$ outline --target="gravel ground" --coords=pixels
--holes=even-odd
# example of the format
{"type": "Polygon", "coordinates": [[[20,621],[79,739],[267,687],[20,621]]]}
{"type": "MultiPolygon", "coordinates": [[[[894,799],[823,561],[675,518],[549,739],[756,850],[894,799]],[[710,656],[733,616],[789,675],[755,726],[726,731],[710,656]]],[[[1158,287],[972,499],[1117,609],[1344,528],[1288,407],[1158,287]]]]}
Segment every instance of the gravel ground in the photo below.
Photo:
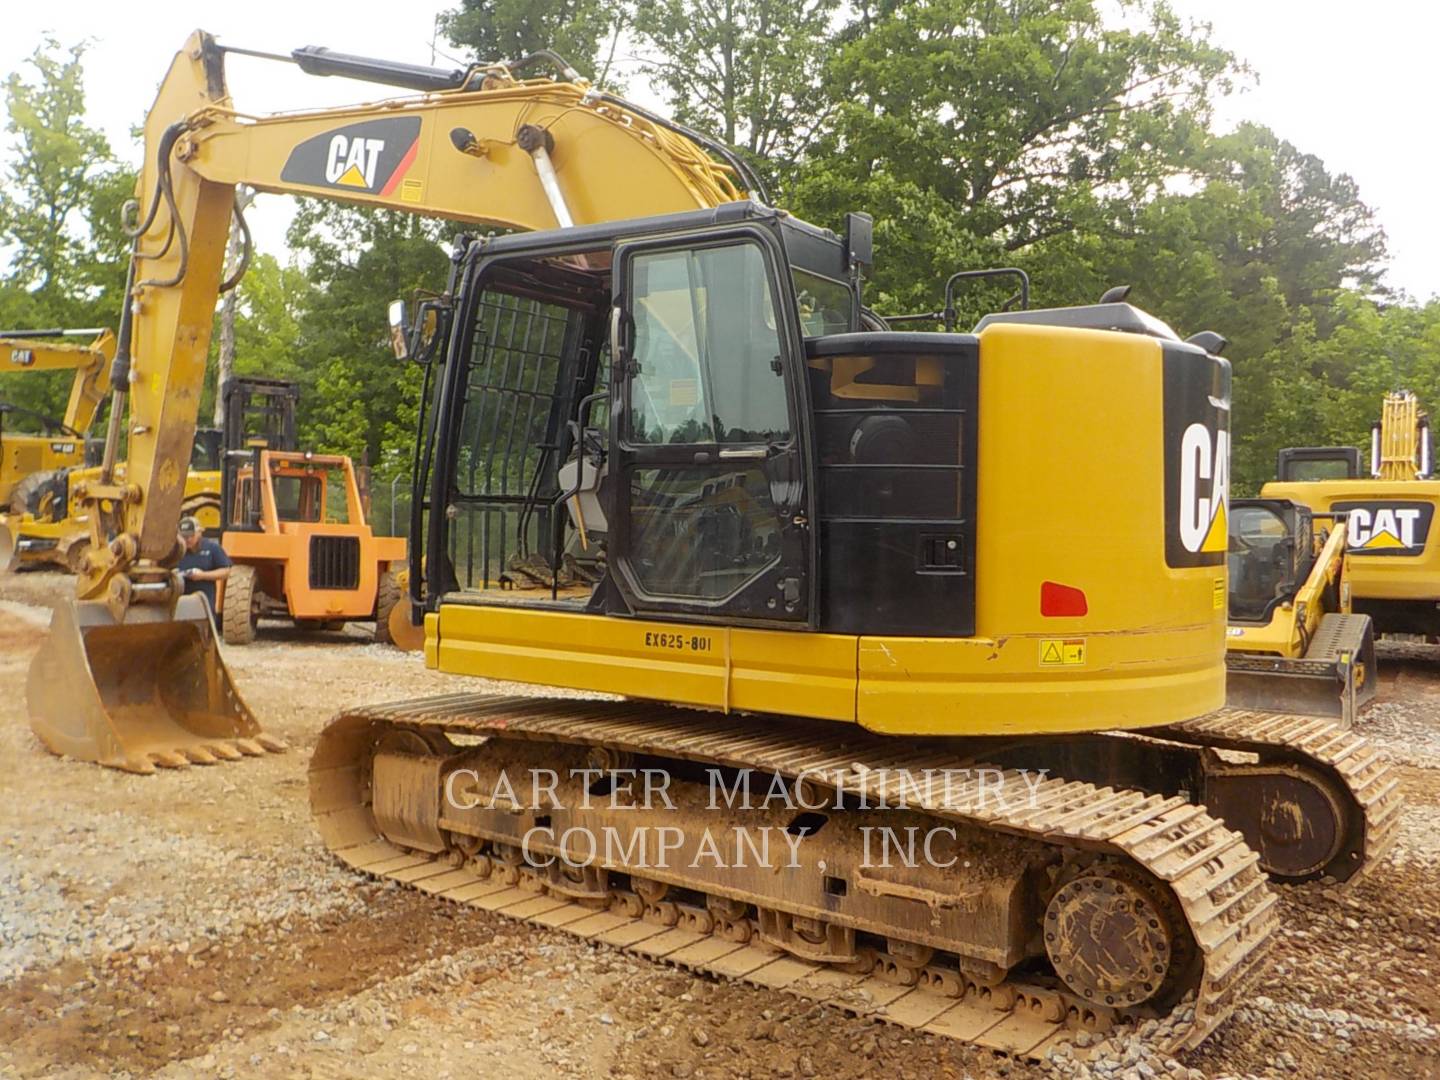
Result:
{"type": "Polygon", "coordinates": [[[880,1026],[774,992],[700,979],[566,937],[357,878],[327,858],[309,825],[303,771],[316,735],[330,714],[350,704],[485,686],[425,671],[415,658],[365,641],[360,630],[314,635],[269,628],[259,644],[226,653],[238,686],[267,729],[291,743],[290,753],[143,778],[60,760],[45,754],[24,720],[23,680],[52,603],[71,583],[57,574],[0,576],[0,1077],[199,1076],[614,1078],[698,1077],[957,1078],[1113,1077],[1122,1080],[1280,1076],[1356,1078],[1440,1076],[1440,897],[1440,648],[1383,646],[1381,699],[1364,726],[1396,760],[1408,800],[1400,842],[1386,863],[1355,889],[1338,893],[1320,883],[1283,893],[1284,932],[1258,995],[1199,1050],[1177,1061],[1155,1054],[1142,1033],[1110,1040],[1099,1063],[1027,1065],[924,1035],[880,1026]]]}

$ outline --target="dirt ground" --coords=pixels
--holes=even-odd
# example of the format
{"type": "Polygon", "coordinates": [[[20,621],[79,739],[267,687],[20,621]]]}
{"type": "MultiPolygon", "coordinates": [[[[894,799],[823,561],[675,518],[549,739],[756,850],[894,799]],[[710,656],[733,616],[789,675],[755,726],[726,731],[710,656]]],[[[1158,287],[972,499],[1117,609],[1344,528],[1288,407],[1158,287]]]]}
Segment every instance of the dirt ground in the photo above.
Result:
{"type": "Polygon", "coordinates": [[[366,641],[360,630],[314,635],[269,628],[259,644],[226,653],[241,691],[267,730],[289,741],[289,753],[142,778],[58,759],[45,752],[26,723],[23,681],[55,600],[71,583],[59,574],[0,575],[0,1077],[189,1076],[609,1078],[703,1077],[960,1078],[1068,1076],[1131,1079],[1263,1076],[1361,1078],[1440,1076],[1440,649],[1383,647],[1383,697],[1362,728],[1394,757],[1408,799],[1400,843],[1364,883],[1343,893],[1321,884],[1288,890],[1282,898],[1284,932],[1258,994],[1199,1050],[1176,1062],[1135,1048],[1104,1067],[1019,1063],[931,1036],[882,1026],[775,992],[699,979],[567,937],[358,878],[327,857],[309,823],[304,769],[317,732],[344,705],[481,687],[480,682],[428,673],[416,658],[366,641]]]}

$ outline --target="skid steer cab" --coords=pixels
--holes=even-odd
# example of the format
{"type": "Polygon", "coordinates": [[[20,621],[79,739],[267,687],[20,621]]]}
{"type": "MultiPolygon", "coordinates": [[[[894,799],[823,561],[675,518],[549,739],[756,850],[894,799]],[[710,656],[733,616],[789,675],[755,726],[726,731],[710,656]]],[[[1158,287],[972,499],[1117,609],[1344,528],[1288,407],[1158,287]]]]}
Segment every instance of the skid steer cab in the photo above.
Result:
{"type": "Polygon", "coordinates": [[[1369,616],[1353,612],[1346,557],[1347,524],[1343,515],[1319,514],[1289,499],[1232,499],[1229,518],[1229,623],[1227,635],[1227,703],[1236,707],[1336,717],[1348,726],[1376,694],[1373,624],[1369,616]]]}
{"type": "Polygon", "coordinates": [[[247,644],[255,639],[259,618],[285,619],[307,629],[340,629],[349,621],[375,621],[375,641],[389,642],[388,617],[400,594],[390,563],[405,558],[405,539],[375,536],[367,521],[352,460],[346,456],[258,449],[235,472],[222,545],[236,566],[222,586],[219,602],[224,641],[229,644],[247,644]]]}

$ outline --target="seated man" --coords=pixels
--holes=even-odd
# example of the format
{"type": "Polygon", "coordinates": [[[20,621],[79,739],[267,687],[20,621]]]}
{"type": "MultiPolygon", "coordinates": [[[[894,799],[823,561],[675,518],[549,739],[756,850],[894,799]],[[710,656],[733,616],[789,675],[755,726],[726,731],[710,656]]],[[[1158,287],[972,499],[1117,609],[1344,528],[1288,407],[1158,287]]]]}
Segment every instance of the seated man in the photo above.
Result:
{"type": "Polygon", "coordinates": [[[218,627],[218,613],[216,609],[216,582],[228,578],[232,564],[231,559],[218,542],[204,537],[202,528],[195,517],[183,517],[179,526],[179,537],[185,546],[185,551],[178,565],[178,569],[184,579],[185,594],[203,593],[208,600],[212,616],[218,627]]]}

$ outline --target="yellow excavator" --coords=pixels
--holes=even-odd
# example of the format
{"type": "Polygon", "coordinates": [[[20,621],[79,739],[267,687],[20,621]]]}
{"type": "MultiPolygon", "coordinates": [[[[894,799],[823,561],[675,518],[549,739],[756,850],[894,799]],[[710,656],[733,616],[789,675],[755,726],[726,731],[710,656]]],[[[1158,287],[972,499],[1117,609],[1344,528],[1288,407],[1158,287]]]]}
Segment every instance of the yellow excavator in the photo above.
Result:
{"type": "Polygon", "coordinates": [[[1076,1036],[1162,1020],[1167,1046],[1196,1046],[1251,993],[1278,920],[1269,880],[1351,879],[1385,850],[1397,826],[1398,786],[1364,740],[1316,718],[1224,710],[1229,374],[1214,333],[1186,339],[1125,302],[991,314],[970,333],[899,332],[865,307],[862,269],[872,261],[870,219],[853,213],[840,236],[765,205],[763,185],[728,149],[590,86],[551,54],[449,71],[306,49],[272,59],[417,92],[370,106],[256,117],[235,112],[224,85],[226,48],[198,32],[177,56],[151,109],[104,477],[86,490],[95,544],[75,603],[61,607],[29,679],[31,721],[50,747],[130,769],[169,763],[155,747],[229,738],[253,720],[223,669],[206,614],[177,599],[174,539],[182,459],[191,436],[236,184],[441,215],[483,227],[458,239],[445,292],[390,312],[397,353],[422,368],[407,606],[433,669],[590,692],[554,699],[465,693],[346,711],[323,730],[310,764],[312,813],[326,845],[356,870],[694,969],[862,1006],[879,1019],[1038,1057],[1076,1036]],[[110,484],[122,416],[129,431],[126,484],[110,484]]]}
{"type": "Polygon", "coordinates": [[[109,330],[83,330],[0,331],[0,374],[63,371],[75,372],[64,418],[44,417],[9,403],[0,403],[0,511],[24,504],[28,493],[27,478],[56,469],[80,465],[84,459],[86,434],[99,406],[109,392],[110,365],[115,351],[115,337],[109,330]],[[44,429],[38,435],[6,430],[11,418],[25,417],[44,429]],[[82,336],[92,339],[85,343],[66,340],[82,336]]]}
{"type": "Polygon", "coordinates": [[[1290,500],[1318,514],[1328,514],[1344,520],[1347,527],[1345,557],[1353,611],[1370,616],[1378,634],[1417,634],[1432,640],[1440,639],[1440,540],[1432,539],[1432,526],[1440,500],[1440,480],[1433,478],[1430,423],[1413,392],[1397,391],[1384,397],[1381,419],[1372,426],[1369,468],[1363,471],[1360,451],[1353,447],[1309,447],[1281,449],[1278,454],[1276,481],[1263,485],[1261,498],[1290,500]]]}
{"type": "Polygon", "coordinates": [[[1373,623],[1368,615],[1353,612],[1347,548],[1347,525],[1343,515],[1317,514],[1290,499],[1232,499],[1229,514],[1229,624],[1227,634],[1227,702],[1236,707],[1337,717],[1346,728],[1374,697],[1377,689],[1373,623]]]}

